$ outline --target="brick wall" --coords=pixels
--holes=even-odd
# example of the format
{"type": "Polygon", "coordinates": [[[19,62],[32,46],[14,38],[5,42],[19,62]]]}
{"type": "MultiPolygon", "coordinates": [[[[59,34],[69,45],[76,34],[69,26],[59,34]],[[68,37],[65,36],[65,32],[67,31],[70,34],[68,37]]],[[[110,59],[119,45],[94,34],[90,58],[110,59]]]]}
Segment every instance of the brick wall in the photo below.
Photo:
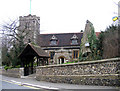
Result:
{"type": "Polygon", "coordinates": [[[102,60],[90,61],[76,63],[70,64],[54,65],[43,66],[37,67],[36,72],[36,79],[40,81],[58,82],[65,83],[77,84],[86,85],[95,85],[112,86],[120,86],[120,58],[114,58],[110,59],[106,59],[102,60]]]}

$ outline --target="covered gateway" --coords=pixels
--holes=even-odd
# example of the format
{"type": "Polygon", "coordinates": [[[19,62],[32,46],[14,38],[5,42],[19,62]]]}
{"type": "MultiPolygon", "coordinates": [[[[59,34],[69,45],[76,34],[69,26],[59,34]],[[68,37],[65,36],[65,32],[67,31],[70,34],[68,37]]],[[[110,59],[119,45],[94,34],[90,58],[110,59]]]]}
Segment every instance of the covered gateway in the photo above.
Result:
{"type": "Polygon", "coordinates": [[[42,49],[41,48],[40,46],[34,45],[30,43],[28,43],[28,44],[20,54],[18,57],[19,59],[20,57],[22,67],[24,67],[24,74],[25,76],[31,74],[33,74],[35,72],[34,69],[34,64],[37,66],[43,65],[41,66],[48,65],[48,62],[49,54],[47,53],[42,49]]]}

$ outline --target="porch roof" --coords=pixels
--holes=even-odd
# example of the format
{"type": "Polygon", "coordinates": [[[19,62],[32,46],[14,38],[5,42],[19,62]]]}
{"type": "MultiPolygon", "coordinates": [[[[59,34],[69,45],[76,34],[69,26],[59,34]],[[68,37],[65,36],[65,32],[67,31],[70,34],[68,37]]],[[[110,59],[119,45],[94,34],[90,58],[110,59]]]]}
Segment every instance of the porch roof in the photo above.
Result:
{"type": "Polygon", "coordinates": [[[41,48],[40,46],[34,45],[30,43],[28,43],[28,44],[20,54],[18,57],[18,58],[27,57],[25,56],[30,57],[36,56],[44,58],[49,58],[49,54],[42,49],[41,48]]]}

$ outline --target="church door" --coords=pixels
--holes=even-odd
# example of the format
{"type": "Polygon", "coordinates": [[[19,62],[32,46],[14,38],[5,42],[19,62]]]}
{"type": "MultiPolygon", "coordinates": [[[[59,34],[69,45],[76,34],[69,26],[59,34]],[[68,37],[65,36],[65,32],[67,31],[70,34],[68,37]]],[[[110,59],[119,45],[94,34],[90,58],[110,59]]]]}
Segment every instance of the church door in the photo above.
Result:
{"type": "Polygon", "coordinates": [[[65,60],[65,58],[64,57],[60,57],[59,60],[59,64],[63,64],[65,60]]]}

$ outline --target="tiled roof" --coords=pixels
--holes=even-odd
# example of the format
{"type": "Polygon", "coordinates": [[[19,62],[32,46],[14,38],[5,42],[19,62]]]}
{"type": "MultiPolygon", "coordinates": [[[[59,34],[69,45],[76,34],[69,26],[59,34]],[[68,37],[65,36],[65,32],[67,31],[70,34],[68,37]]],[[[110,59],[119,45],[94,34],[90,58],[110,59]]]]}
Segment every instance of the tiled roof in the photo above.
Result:
{"type": "MultiPolygon", "coordinates": [[[[81,32],[77,33],[60,33],[46,34],[40,34],[38,37],[38,45],[42,47],[56,47],[69,46],[79,46],[81,42],[81,37],[82,39],[83,33],[81,32]],[[78,44],[74,45],[71,44],[71,39],[75,34],[78,38],[78,44]],[[55,36],[57,38],[58,42],[58,44],[56,45],[50,45],[50,41],[53,36],[55,36]]],[[[96,36],[99,37],[97,36],[101,33],[100,32],[96,32],[96,36]]]]}
{"type": "Polygon", "coordinates": [[[40,46],[33,45],[29,43],[29,44],[36,53],[41,57],[49,57],[49,54],[42,49],[41,48],[40,46]]]}
{"type": "Polygon", "coordinates": [[[46,58],[47,57],[48,59],[49,55],[50,54],[46,53],[43,49],[42,50],[40,46],[34,45],[30,43],[28,43],[28,44],[21,53],[18,57],[21,58],[21,57],[30,56],[30,57],[34,56],[45,57],[46,58]]]}
{"type": "Polygon", "coordinates": [[[40,34],[38,38],[38,45],[42,47],[54,47],[52,46],[56,47],[67,46],[75,46],[80,45],[81,40],[83,33],[59,33],[57,34],[40,34]],[[51,39],[53,35],[57,38],[58,42],[58,44],[56,45],[50,45],[50,39],[51,39]],[[74,36],[72,35],[76,35],[78,38],[78,44],[74,45],[71,44],[71,38],[74,36]]]}
{"type": "Polygon", "coordinates": [[[96,37],[98,37],[100,33],[101,32],[96,32],[96,37]]]}

